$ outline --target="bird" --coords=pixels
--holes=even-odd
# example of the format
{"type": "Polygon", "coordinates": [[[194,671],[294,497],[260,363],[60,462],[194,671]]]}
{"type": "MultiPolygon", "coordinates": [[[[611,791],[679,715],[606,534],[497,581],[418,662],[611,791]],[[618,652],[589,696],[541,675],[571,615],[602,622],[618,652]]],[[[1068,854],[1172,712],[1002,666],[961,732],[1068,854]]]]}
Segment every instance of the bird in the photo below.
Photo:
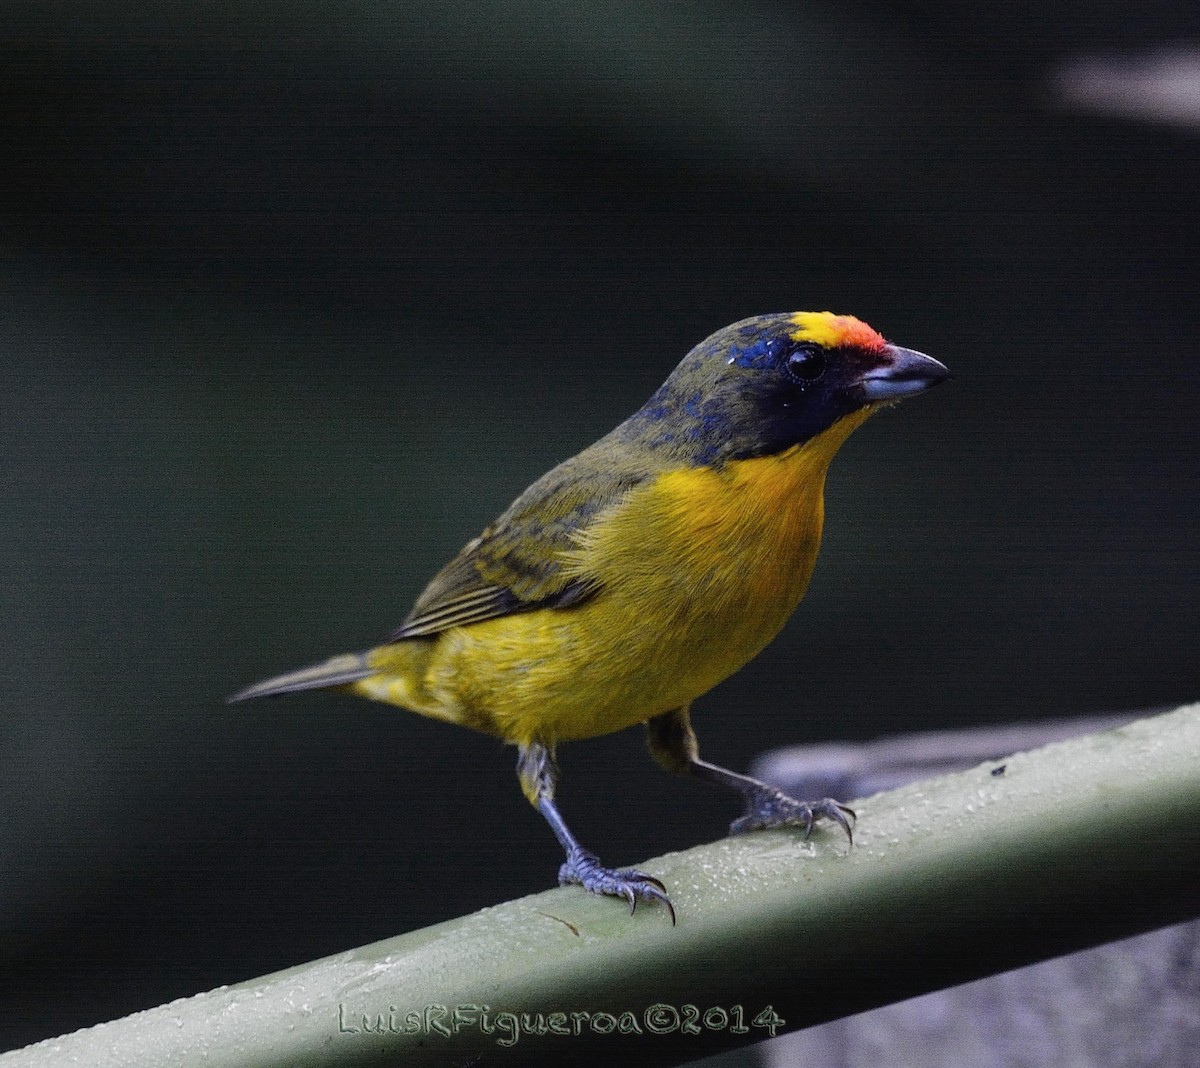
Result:
{"type": "Polygon", "coordinates": [[[262,681],[230,696],[230,702],[316,689],[346,692],[494,736],[517,749],[517,774],[524,796],[544,817],[564,851],[558,883],[624,899],[633,913],[639,901],[664,905],[675,924],[675,909],[663,881],[638,869],[606,867],[570,830],[555,801],[559,745],[642,725],[651,755],[663,768],[732,789],[744,799],[745,810],[730,826],[731,835],[777,826],[803,827],[806,838],[819,820],[839,826],[852,841],[853,811],[832,798],[801,802],[762,782],[701,759],[690,717],[692,703],[746,664],[777,636],[806,592],[821,542],[826,474],[839,447],[874,411],[930,389],[950,376],[944,363],[893,343],[857,317],[824,312],[764,313],[724,326],[694,347],[640,409],[603,437],[540,477],[432,578],[401,625],[381,644],[262,681]]]}

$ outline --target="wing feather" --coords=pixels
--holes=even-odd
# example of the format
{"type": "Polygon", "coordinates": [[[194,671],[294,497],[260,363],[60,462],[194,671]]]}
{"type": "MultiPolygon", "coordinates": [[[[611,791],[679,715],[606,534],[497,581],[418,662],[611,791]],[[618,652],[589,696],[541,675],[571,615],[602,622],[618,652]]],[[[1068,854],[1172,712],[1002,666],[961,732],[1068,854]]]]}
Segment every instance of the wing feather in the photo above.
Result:
{"type": "Polygon", "coordinates": [[[593,577],[580,573],[570,554],[579,548],[579,537],[601,513],[615,506],[649,474],[643,471],[617,476],[588,460],[590,449],[553,469],[527,489],[499,519],[471,541],[433,578],[403,623],[389,638],[393,641],[430,636],[453,627],[464,626],[511,614],[542,608],[562,608],[581,603],[598,592],[601,586],[593,577]]]}

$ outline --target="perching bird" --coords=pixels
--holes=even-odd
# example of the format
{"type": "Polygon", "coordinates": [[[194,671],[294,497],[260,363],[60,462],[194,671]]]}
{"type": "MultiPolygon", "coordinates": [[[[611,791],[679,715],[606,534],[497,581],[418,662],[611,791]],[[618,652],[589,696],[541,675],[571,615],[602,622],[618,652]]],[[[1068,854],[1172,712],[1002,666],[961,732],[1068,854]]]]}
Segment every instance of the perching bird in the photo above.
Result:
{"type": "Polygon", "coordinates": [[[731,834],[785,824],[811,829],[814,821],[828,818],[850,833],[851,810],[830,799],[801,803],[760,782],[701,760],[688,714],[691,703],[748,662],[775,637],[800,601],[813,571],[822,531],[824,482],[831,459],[851,432],[882,406],[929,389],[949,376],[945,366],[926,355],[893,345],[853,316],[803,312],[760,315],[724,327],[693,348],[645,405],[603,438],[541,477],[433,578],[399,629],[382,645],[258,683],[231,697],[233,701],[317,688],[337,688],[490,734],[518,747],[517,771],[524,794],[546,819],[566,853],[558,880],[628,900],[660,900],[675,914],[662,882],[640,871],[609,869],[578,843],[555,806],[556,745],[644,724],[652,754],[663,767],[731,787],[744,797],[747,811],[731,825],[731,834]]]}

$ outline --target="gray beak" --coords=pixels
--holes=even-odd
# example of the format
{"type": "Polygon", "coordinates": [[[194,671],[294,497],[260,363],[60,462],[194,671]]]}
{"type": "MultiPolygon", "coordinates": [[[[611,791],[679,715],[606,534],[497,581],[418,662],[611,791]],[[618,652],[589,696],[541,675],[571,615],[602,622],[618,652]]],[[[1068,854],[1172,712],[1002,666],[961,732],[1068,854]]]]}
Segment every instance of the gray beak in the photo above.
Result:
{"type": "Polygon", "coordinates": [[[889,344],[882,354],[883,363],[868,372],[860,381],[864,398],[870,402],[897,400],[926,391],[949,377],[949,371],[942,363],[922,353],[889,344]]]}

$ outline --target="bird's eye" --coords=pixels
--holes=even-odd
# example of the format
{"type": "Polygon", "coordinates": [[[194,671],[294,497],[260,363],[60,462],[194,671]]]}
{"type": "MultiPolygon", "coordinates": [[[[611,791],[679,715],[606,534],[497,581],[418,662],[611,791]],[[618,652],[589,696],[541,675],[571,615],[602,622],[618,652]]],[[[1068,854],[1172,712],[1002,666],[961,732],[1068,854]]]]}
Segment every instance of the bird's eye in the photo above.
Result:
{"type": "Polygon", "coordinates": [[[804,346],[789,354],[786,361],[787,370],[793,378],[802,383],[809,383],[819,379],[826,369],[826,358],[820,350],[809,346],[804,346]]]}

